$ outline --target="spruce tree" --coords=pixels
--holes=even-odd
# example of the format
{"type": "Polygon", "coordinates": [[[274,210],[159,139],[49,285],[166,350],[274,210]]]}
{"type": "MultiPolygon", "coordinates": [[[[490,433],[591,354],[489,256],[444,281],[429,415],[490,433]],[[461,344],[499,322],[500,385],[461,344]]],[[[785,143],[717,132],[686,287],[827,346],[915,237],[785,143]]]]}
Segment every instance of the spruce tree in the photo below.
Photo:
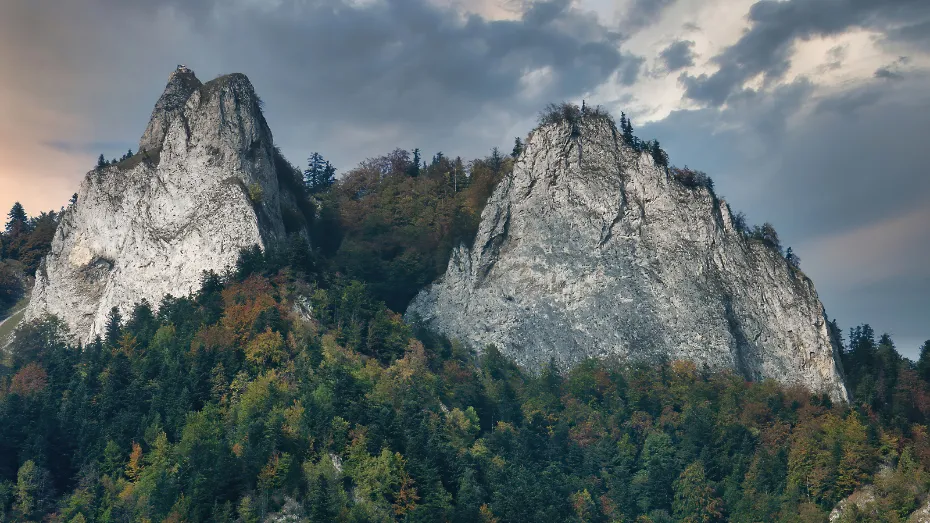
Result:
{"type": "Polygon", "coordinates": [[[413,159],[411,164],[408,168],[408,176],[415,177],[419,176],[420,172],[421,154],[419,149],[415,148],[413,152],[413,159]]]}
{"type": "Polygon", "coordinates": [[[112,347],[118,343],[122,333],[122,317],[117,307],[113,306],[108,314],[105,329],[105,340],[106,344],[112,347]]]}
{"type": "Polygon", "coordinates": [[[930,382],[930,340],[927,340],[920,349],[919,358],[917,365],[917,371],[923,380],[930,382]]]}
{"type": "Polygon", "coordinates": [[[336,169],[318,153],[314,152],[308,159],[308,169],[304,171],[304,184],[310,193],[316,193],[324,191],[330,187],[335,181],[335,177],[336,169]]]}
{"type": "Polygon", "coordinates": [[[524,149],[524,145],[520,137],[516,137],[514,145],[511,155],[515,160],[522,153],[524,149]]]}
{"type": "Polygon", "coordinates": [[[631,119],[625,117],[625,115],[622,115],[621,125],[621,129],[624,141],[630,146],[635,146],[635,137],[633,134],[633,129],[631,119]]]}
{"type": "Polygon", "coordinates": [[[28,218],[23,207],[20,202],[15,202],[7,216],[8,220],[5,227],[6,232],[12,235],[17,235],[25,229],[28,221],[28,218]]]}
{"type": "Polygon", "coordinates": [[[492,167],[495,173],[499,172],[503,164],[503,158],[498,147],[493,147],[491,155],[489,159],[492,167]]]}
{"type": "Polygon", "coordinates": [[[96,168],[99,169],[107,166],[109,164],[108,163],[103,154],[100,154],[97,161],[96,168]]]}
{"type": "Polygon", "coordinates": [[[658,140],[653,140],[649,147],[651,154],[656,165],[663,167],[668,167],[668,157],[664,150],[661,147],[658,140]]]}

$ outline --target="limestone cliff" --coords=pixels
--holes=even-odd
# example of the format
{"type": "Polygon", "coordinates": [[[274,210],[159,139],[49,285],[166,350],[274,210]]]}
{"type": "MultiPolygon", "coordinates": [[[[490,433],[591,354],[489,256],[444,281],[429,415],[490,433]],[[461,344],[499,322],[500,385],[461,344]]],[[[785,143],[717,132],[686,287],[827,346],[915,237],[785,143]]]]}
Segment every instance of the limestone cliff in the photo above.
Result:
{"type": "Polygon", "coordinates": [[[126,312],[143,298],[156,306],[166,294],[181,296],[198,289],[203,271],[212,270],[221,273],[236,262],[240,248],[257,244],[263,246],[286,235],[281,211],[294,207],[294,197],[279,183],[281,159],[274,148],[272,137],[252,85],[244,75],[233,73],[202,85],[190,70],[182,67],[173,73],[141,141],[139,154],[118,164],[88,172],[78,192],[77,202],[64,212],[50,251],[38,272],[27,319],[51,312],[66,322],[78,339],[85,342],[103,330],[108,312],[114,305],[126,312]]]}
{"type": "Polygon", "coordinates": [[[705,187],[688,187],[654,164],[652,157],[626,146],[609,117],[587,115],[579,122],[546,124],[532,133],[510,176],[499,185],[485,209],[473,248],[461,247],[453,253],[445,276],[416,297],[406,316],[480,349],[493,343],[524,366],[536,368],[552,359],[564,367],[589,357],[614,357],[650,361],[665,359],[690,360],[716,369],[730,368],[752,380],[769,378],[829,393],[834,399],[847,399],[836,348],[829,334],[824,311],[811,281],[772,248],[737,231],[727,207],[705,187]]]}

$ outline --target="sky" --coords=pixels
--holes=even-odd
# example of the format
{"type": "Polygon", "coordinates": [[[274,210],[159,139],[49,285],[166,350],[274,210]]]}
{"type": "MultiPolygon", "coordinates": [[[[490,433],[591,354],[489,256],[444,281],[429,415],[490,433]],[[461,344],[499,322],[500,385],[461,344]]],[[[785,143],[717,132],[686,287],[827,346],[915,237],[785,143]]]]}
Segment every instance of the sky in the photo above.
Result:
{"type": "Polygon", "coordinates": [[[229,72],[247,73],[265,103],[266,117],[283,152],[296,165],[317,150],[342,171],[398,147],[467,158],[485,156],[495,145],[509,151],[515,137],[527,135],[544,105],[564,100],[587,103],[630,115],[639,137],[659,140],[675,165],[703,170],[713,177],[718,193],[753,223],[770,222],[800,257],[802,269],[813,279],[829,316],[845,329],[864,322],[892,335],[901,353],[913,358],[930,333],[930,4],[921,0],[73,0],[0,0],[0,210],[20,200],[30,214],[64,206],[100,153],[116,158],[137,144],[168,76],[178,64],[187,64],[204,81],[229,72]]]}

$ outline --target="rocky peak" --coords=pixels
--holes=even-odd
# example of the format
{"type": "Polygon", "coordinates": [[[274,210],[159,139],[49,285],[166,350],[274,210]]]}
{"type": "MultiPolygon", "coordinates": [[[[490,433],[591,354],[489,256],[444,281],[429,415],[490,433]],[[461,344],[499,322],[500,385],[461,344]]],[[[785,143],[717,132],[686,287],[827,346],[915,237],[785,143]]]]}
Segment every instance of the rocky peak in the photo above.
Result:
{"type": "Polygon", "coordinates": [[[241,248],[256,245],[263,247],[284,237],[287,232],[305,233],[293,218],[302,216],[281,166],[287,163],[276,150],[255,89],[244,74],[232,74],[201,84],[189,69],[181,67],[172,74],[164,94],[159,98],[137,155],[118,164],[88,172],[78,192],[78,202],[63,214],[50,251],[39,270],[27,319],[51,312],[65,321],[81,342],[103,332],[109,310],[115,306],[127,315],[135,303],[145,299],[155,308],[165,295],[184,296],[199,288],[204,270],[222,273],[234,265],[241,248]],[[292,217],[289,231],[282,218],[282,210],[292,217]]]}
{"type": "Polygon", "coordinates": [[[203,85],[193,71],[185,66],[179,65],[177,69],[169,75],[169,80],[163,93],[155,105],[148,125],[139,143],[139,150],[152,151],[161,146],[171,122],[181,113],[189,97],[203,85]]]}
{"type": "Polygon", "coordinates": [[[406,316],[480,349],[492,343],[531,370],[553,360],[566,367],[588,358],[614,357],[636,361],[687,360],[716,369],[728,368],[752,380],[769,378],[827,393],[839,400],[847,397],[835,347],[828,332],[825,314],[812,283],[772,248],[735,230],[728,208],[707,186],[683,184],[650,157],[627,146],[608,115],[580,111],[577,116],[543,125],[531,134],[511,176],[500,183],[484,211],[473,247],[460,246],[452,255],[446,275],[416,297],[406,316]]]}

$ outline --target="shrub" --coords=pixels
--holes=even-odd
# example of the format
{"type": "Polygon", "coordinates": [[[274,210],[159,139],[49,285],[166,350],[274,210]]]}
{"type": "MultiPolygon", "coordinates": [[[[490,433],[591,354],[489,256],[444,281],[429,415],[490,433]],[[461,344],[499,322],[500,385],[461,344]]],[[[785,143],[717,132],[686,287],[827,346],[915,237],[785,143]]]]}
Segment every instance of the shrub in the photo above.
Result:
{"type": "Polygon", "coordinates": [[[690,169],[686,166],[682,168],[673,167],[669,170],[673,178],[684,186],[692,189],[703,188],[713,191],[714,184],[709,175],[702,171],[690,169]]]}
{"type": "Polygon", "coordinates": [[[261,185],[257,183],[254,183],[248,186],[248,196],[251,202],[256,205],[261,203],[263,199],[263,189],[261,185]]]}

